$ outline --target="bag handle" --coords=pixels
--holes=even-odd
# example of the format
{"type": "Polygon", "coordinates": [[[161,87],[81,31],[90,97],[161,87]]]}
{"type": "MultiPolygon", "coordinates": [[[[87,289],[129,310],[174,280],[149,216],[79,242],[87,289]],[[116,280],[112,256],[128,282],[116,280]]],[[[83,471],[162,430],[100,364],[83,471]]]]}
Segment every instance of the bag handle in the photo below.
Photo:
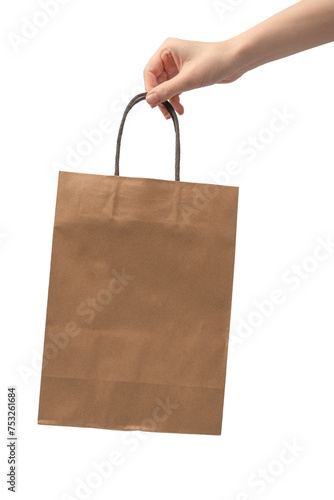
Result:
{"type": "MultiPolygon", "coordinates": [[[[180,136],[178,119],[175,111],[173,107],[168,101],[161,102],[170,114],[173,121],[175,131],[176,135],[175,148],[175,181],[180,181],[180,136]]],[[[130,101],[126,107],[120,124],[117,140],[116,152],[115,163],[115,175],[119,176],[119,167],[120,149],[121,141],[125,120],[127,115],[130,110],[134,105],[142,100],[146,99],[147,92],[146,92],[135,95],[130,101]]]]}

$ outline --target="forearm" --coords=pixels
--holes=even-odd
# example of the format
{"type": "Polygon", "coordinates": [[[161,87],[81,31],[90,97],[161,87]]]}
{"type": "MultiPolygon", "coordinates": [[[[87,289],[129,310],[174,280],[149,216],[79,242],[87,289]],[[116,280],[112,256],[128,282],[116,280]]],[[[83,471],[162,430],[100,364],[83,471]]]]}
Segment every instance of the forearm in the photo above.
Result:
{"type": "Polygon", "coordinates": [[[144,70],[145,89],[148,93],[146,100],[152,106],[158,105],[166,117],[170,116],[161,103],[169,99],[171,103],[179,114],[183,114],[184,110],[179,97],[184,92],[190,90],[215,84],[222,84],[234,82],[248,71],[266,63],[327,43],[334,41],[334,0],[302,0],[241,34],[235,37],[219,42],[204,42],[185,40],[174,38],[167,38],[148,62],[144,70]]]}
{"type": "Polygon", "coordinates": [[[237,53],[237,57],[243,73],[264,64],[329,42],[334,41],[334,0],[303,0],[282,11],[234,38],[237,53]]]}

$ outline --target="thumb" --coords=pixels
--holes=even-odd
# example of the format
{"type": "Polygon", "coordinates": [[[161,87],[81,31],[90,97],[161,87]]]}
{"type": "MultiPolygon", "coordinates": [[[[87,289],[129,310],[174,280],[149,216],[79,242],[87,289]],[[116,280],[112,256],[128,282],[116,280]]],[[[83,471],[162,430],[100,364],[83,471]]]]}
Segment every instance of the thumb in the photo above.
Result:
{"type": "Polygon", "coordinates": [[[154,106],[172,98],[173,97],[183,92],[192,88],[191,83],[191,75],[190,71],[182,71],[171,79],[164,82],[158,85],[149,91],[146,97],[146,100],[149,105],[154,106]]]}

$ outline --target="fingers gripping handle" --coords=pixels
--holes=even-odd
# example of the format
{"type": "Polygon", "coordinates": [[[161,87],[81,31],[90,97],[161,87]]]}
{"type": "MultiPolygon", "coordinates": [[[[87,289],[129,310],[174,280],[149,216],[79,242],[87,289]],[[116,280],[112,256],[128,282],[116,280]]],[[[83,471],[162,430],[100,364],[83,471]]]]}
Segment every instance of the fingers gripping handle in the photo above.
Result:
{"type": "MultiPolygon", "coordinates": [[[[175,111],[173,107],[169,101],[165,101],[162,103],[169,113],[173,121],[176,136],[175,145],[175,180],[178,181],[180,180],[180,136],[178,119],[175,111]]],[[[115,175],[119,176],[119,169],[120,149],[121,141],[125,120],[128,113],[133,106],[142,100],[146,99],[147,92],[146,92],[135,95],[137,96],[133,97],[126,107],[120,124],[117,140],[116,150],[115,165],[115,175]]]]}

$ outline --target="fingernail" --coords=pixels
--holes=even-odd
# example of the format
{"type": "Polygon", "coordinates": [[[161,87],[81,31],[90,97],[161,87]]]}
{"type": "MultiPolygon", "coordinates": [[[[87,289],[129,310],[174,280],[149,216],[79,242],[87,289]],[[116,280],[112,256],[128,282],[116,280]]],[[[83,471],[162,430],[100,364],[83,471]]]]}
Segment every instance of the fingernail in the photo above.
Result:
{"type": "Polygon", "coordinates": [[[156,105],[159,101],[158,95],[155,93],[151,93],[153,94],[147,94],[146,99],[147,103],[150,105],[156,105]]]}

